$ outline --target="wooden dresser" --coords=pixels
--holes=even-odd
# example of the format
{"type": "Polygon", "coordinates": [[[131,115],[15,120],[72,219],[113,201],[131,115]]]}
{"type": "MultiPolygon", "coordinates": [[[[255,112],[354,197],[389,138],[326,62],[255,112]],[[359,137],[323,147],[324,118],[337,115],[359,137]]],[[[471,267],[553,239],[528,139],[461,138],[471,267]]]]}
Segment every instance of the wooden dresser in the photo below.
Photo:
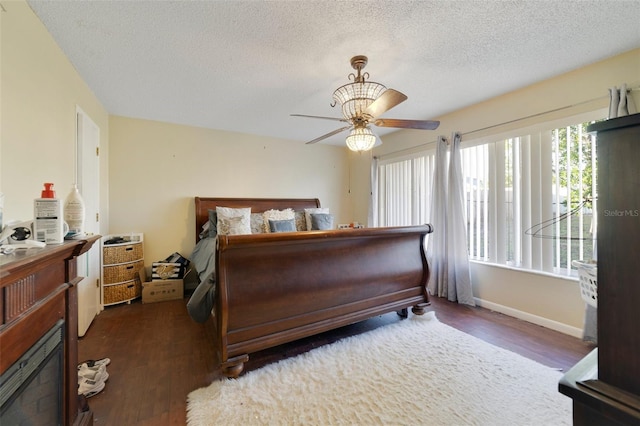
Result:
{"type": "Polygon", "coordinates": [[[61,405],[58,409],[63,425],[86,424],[93,424],[93,415],[87,406],[81,409],[77,389],[78,340],[77,307],[77,285],[83,278],[77,276],[76,257],[88,251],[100,236],[93,236],[84,240],[66,241],[62,244],[17,251],[10,255],[0,255],[0,377],[7,377],[3,374],[22,367],[18,361],[57,324],[62,324],[62,349],[59,356],[61,365],[59,377],[54,377],[63,393],[58,396],[61,405]]]}
{"type": "Polygon", "coordinates": [[[586,357],[567,373],[559,384],[559,391],[574,399],[574,425],[640,425],[640,113],[593,124],[587,129],[597,135],[598,170],[597,174],[598,272],[597,278],[598,294],[598,348],[586,357]]]}

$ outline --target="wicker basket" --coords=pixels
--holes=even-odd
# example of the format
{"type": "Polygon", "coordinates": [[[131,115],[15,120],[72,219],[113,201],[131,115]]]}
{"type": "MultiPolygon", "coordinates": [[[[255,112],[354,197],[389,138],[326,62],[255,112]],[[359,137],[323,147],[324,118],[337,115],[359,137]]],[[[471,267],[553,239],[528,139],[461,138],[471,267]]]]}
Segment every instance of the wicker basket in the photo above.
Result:
{"type": "Polygon", "coordinates": [[[132,244],[117,246],[103,246],[103,264],[114,264],[130,262],[143,258],[143,244],[141,242],[132,244]]]}
{"type": "Polygon", "coordinates": [[[120,303],[134,299],[141,296],[141,283],[139,279],[136,279],[120,284],[104,286],[103,300],[103,304],[107,305],[116,303],[120,303]]]}
{"type": "Polygon", "coordinates": [[[144,267],[144,260],[111,266],[105,266],[103,270],[104,284],[110,284],[119,283],[132,280],[136,278],[139,270],[144,267]]]}
{"type": "Polygon", "coordinates": [[[588,304],[594,307],[597,307],[597,264],[578,261],[573,261],[572,263],[578,270],[581,295],[584,301],[588,304]]]}

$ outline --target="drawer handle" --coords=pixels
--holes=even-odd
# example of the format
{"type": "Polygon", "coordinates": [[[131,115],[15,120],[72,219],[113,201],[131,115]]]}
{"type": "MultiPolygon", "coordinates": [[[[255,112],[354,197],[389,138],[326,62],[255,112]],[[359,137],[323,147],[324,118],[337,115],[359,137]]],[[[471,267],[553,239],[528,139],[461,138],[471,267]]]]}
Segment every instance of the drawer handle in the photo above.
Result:
{"type": "Polygon", "coordinates": [[[125,268],[127,269],[133,269],[133,266],[129,266],[127,267],[125,268]]]}
{"type": "Polygon", "coordinates": [[[133,247],[128,247],[124,249],[126,250],[124,251],[129,251],[133,250],[133,247]]]}
{"type": "Polygon", "coordinates": [[[136,285],[133,284],[131,284],[126,287],[128,288],[132,288],[136,285]]]}

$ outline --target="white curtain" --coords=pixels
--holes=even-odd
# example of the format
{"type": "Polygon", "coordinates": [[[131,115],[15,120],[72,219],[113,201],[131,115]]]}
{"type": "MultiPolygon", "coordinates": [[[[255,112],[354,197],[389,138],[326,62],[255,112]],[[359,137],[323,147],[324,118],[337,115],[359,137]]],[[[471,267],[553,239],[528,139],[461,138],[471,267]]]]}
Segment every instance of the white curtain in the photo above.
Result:
{"type": "Polygon", "coordinates": [[[369,204],[367,227],[374,227],[378,226],[378,161],[377,157],[373,157],[371,163],[370,180],[371,190],[369,204]]]}
{"type": "Polygon", "coordinates": [[[623,84],[619,90],[616,86],[609,89],[610,100],[609,109],[609,119],[634,114],[637,112],[633,99],[630,94],[626,84],[623,84]]]}
{"type": "Polygon", "coordinates": [[[464,184],[461,165],[460,152],[461,134],[453,133],[449,156],[447,156],[448,143],[445,137],[440,136],[437,142],[431,206],[432,210],[431,222],[434,227],[434,233],[430,235],[427,250],[427,256],[430,266],[430,277],[428,288],[430,294],[460,303],[475,306],[469,270],[469,261],[466,237],[466,222],[464,208],[464,184]]]}

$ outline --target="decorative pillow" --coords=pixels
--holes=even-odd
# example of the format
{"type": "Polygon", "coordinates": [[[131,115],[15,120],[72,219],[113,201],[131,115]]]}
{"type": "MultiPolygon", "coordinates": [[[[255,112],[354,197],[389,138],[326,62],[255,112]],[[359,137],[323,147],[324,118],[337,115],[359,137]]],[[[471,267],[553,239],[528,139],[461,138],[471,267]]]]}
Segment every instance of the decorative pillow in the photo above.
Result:
{"type": "Polygon", "coordinates": [[[238,208],[216,207],[217,217],[217,233],[220,235],[230,235],[251,234],[250,221],[250,216],[251,208],[238,208]]]}
{"type": "Polygon", "coordinates": [[[305,211],[306,226],[306,230],[312,230],[311,216],[309,216],[313,213],[321,213],[328,214],[330,213],[328,208],[307,208],[303,210],[305,211]]]}
{"type": "Polygon", "coordinates": [[[299,211],[295,211],[295,216],[296,230],[299,231],[305,231],[307,230],[306,223],[305,212],[301,210],[299,211]]]}
{"type": "Polygon", "coordinates": [[[269,221],[272,220],[290,220],[294,219],[295,215],[294,211],[290,208],[283,210],[277,210],[273,209],[265,211],[263,215],[264,226],[265,232],[271,232],[269,221]]]}
{"type": "Polygon", "coordinates": [[[263,215],[262,213],[251,213],[250,218],[250,224],[251,232],[252,234],[256,234],[265,233],[263,215]]]}
{"type": "Polygon", "coordinates": [[[328,230],[333,229],[333,225],[334,219],[333,215],[324,213],[311,213],[312,230],[328,230]]]}
{"type": "Polygon", "coordinates": [[[275,220],[270,219],[269,221],[270,233],[287,232],[296,232],[295,219],[275,220]]]}
{"type": "Polygon", "coordinates": [[[245,224],[243,224],[243,217],[230,217],[228,218],[218,218],[218,225],[219,235],[240,235],[247,234],[245,224]]]}

